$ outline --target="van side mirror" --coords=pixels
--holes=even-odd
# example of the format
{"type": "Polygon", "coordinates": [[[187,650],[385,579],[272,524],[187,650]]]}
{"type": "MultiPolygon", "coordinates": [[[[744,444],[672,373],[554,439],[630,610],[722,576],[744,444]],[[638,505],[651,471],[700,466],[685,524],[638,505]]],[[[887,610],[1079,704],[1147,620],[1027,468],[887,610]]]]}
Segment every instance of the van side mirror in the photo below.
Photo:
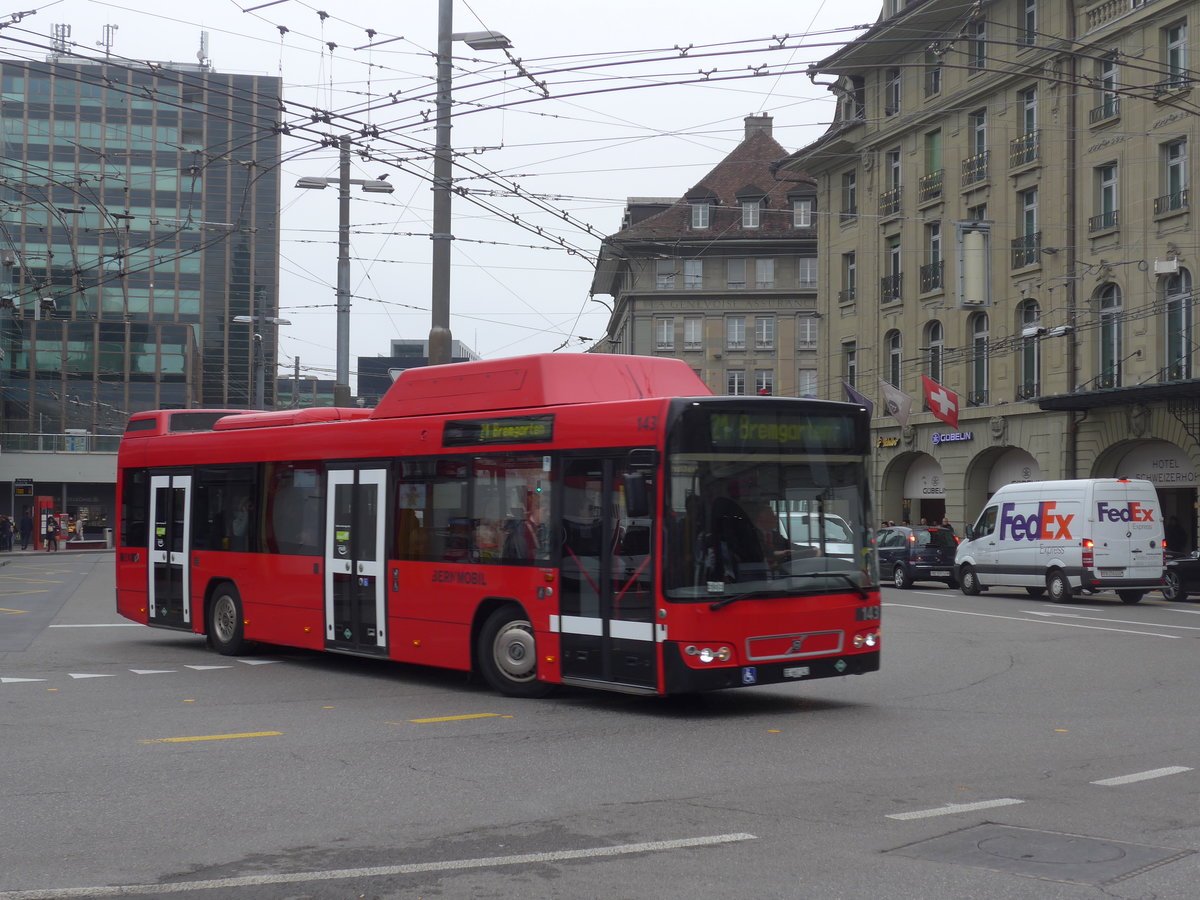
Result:
{"type": "Polygon", "coordinates": [[[974,537],[974,526],[969,524],[964,527],[964,535],[967,540],[972,540],[974,537]]]}

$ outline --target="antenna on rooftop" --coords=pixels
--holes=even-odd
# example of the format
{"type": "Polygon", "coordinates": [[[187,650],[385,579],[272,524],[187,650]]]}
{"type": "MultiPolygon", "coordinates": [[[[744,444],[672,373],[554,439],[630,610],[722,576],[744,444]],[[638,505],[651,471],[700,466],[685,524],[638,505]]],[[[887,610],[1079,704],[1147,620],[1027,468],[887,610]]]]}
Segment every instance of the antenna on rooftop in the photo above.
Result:
{"type": "Polygon", "coordinates": [[[96,42],[96,46],[104,48],[106,58],[111,55],[111,51],[114,41],[114,34],[120,26],[107,24],[103,26],[103,37],[101,41],[96,42]]]}
{"type": "Polygon", "coordinates": [[[207,68],[211,65],[211,61],[208,56],[209,50],[209,33],[203,30],[200,34],[200,46],[196,56],[201,67],[207,68]]]}
{"type": "Polygon", "coordinates": [[[67,52],[68,39],[71,34],[71,24],[54,24],[52,27],[52,48],[54,53],[60,55],[65,55],[67,52]]]}

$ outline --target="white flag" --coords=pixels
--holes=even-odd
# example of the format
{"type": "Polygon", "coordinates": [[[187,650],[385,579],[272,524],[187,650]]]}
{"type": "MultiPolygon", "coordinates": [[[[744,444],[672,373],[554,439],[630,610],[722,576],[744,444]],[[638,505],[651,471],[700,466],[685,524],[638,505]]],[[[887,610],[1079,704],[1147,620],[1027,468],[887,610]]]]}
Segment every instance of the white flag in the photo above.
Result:
{"type": "Polygon", "coordinates": [[[907,426],[913,403],[912,398],[880,377],[879,381],[885,400],[885,405],[887,413],[897,419],[902,427],[907,426]]]}

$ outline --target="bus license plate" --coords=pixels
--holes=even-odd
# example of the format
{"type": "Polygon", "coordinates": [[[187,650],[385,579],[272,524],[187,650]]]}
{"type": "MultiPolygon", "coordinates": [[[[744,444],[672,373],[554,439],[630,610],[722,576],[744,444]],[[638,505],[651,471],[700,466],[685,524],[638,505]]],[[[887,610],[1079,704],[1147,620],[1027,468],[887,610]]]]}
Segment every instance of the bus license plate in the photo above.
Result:
{"type": "Polygon", "coordinates": [[[810,673],[810,667],[786,667],[783,671],[783,676],[786,678],[800,678],[807,677],[810,673]]]}
{"type": "Polygon", "coordinates": [[[930,570],[930,576],[937,577],[948,577],[950,573],[948,570],[930,570]]]}

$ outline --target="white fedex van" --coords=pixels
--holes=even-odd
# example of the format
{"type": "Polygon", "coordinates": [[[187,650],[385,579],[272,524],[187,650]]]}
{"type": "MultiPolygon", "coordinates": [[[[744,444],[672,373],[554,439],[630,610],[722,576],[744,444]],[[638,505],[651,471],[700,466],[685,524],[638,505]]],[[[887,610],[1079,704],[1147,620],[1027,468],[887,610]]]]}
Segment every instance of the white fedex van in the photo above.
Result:
{"type": "Polygon", "coordinates": [[[1124,603],[1137,603],[1146,591],[1160,588],[1164,569],[1164,534],[1160,506],[1153,485],[1146,480],[1106,478],[1017,483],[1004,485],[993,495],[956,550],[955,568],[962,593],[972,595],[993,586],[1023,586],[1032,597],[1047,593],[1054,602],[1068,602],[1076,592],[1114,589],[1124,603]]]}

